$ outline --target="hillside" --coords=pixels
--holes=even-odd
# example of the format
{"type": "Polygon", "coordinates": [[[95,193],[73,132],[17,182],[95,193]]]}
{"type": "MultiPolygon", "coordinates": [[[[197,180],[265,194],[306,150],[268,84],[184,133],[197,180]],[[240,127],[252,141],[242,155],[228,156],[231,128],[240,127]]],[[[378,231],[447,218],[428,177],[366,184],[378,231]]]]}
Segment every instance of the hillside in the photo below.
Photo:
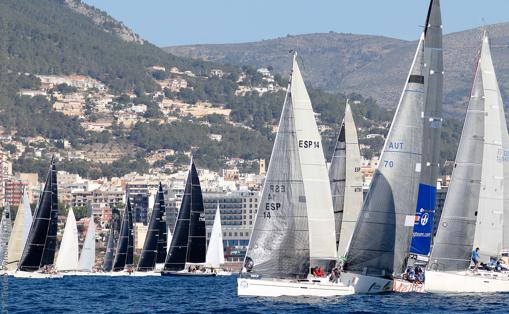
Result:
{"type": "MultiPolygon", "coordinates": [[[[277,72],[287,75],[289,67],[286,55],[289,50],[296,49],[304,61],[307,73],[307,78],[313,86],[347,94],[353,92],[374,98],[380,104],[393,109],[396,105],[416,47],[416,42],[383,37],[334,33],[312,34],[292,36],[257,42],[236,44],[180,46],[164,48],[165,50],[176,55],[224,63],[228,63],[240,65],[247,64],[258,67],[271,65],[277,72]]],[[[459,115],[464,112],[464,104],[468,96],[472,78],[473,64],[480,42],[480,29],[473,29],[444,36],[445,98],[445,111],[459,115]]],[[[509,97],[509,35],[509,23],[488,26],[492,41],[493,57],[504,99],[509,97]]]]}

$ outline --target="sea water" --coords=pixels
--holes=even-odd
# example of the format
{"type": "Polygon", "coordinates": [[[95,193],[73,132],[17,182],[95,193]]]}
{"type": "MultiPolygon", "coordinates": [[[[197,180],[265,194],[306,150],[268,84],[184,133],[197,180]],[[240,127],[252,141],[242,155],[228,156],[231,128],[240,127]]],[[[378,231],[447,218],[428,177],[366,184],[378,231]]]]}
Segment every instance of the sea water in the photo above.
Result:
{"type": "Polygon", "coordinates": [[[62,279],[36,280],[32,279],[0,278],[2,282],[2,313],[68,313],[241,313],[245,314],[254,313],[429,313],[477,312],[482,313],[509,313],[509,294],[463,295],[406,294],[358,295],[330,298],[312,298],[300,297],[266,298],[236,297],[236,277],[230,277],[74,277],[66,277],[62,279]]]}

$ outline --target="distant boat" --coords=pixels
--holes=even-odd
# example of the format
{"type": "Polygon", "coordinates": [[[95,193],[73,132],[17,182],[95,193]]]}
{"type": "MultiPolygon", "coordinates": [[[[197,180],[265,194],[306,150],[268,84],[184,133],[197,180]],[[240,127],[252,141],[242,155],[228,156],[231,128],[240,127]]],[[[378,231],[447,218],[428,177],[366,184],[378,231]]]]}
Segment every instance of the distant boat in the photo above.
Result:
{"type": "Polygon", "coordinates": [[[202,194],[198,174],[193,160],[192,159],[189,171],[182,201],[169,250],[162,273],[163,276],[212,276],[216,274],[210,272],[193,270],[204,266],[206,261],[206,237],[205,218],[202,194]]]}
{"type": "Polygon", "coordinates": [[[480,261],[487,263],[493,258],[497,259],[502,251],[507,252],[509,236],[508,232],[509,210],[509,138],[502,99],[491,56],[488,34],[484,32],[482,44],[467,112],[457,153],[456,160],[436,237],[435,237],[425,281],[425,291],[449,293],[509,292],[509,276],[507,272],[500,272],[481,270],[474,272],[469,269],[471,264],[471,254],[474,248],[479,248],[480,261]]]}
{"type": "Polygon", "coordinates": [[[96,232],[96,227],[93,214],[89,218],[88,228],[79,260],[78,269],[80,273],[84,273],[93,274],[94,272],[95,261],[96,253],[96,238],[95,240],[96,232]]]}
{"type": "Polygon", "coordinates": [[[67,272],[75,272],[78,270],[79,256],[79,245],[77,225],[73,210],[72,208],[69,210],[64,230],[63,235],[55,265],[57,270],[62,273],[67,272]]]}
{"type": "Polygon", "coordinates": [[[166,208],[162,184],[160,183],[154,206],[148,227],[148,229],[143,247],[136,271],[136,275],[160,275],[160,272],[154,272],[156,269],[156,265],[164,264],[167,251],[167,227],[165,217],[166,208]]]}
{"type": "Polygon", "coordinates": [[[329,180],[321,140],[312,106],[294,53],[291,76],[268,169],[258,210],[243,268],[237,283],[238,296],[332,296],[353,294],[353,288],[340,283],[330,283],[328,278],[316,278],[310,276],[311,268],[318,267],[328,268],[336,263],[337,255],[334,218],[329,180]]]}
{"type": "Polygon", "coordinates": [[[127,204],[125,208],[121,225],[118,242],[116,247],[115,256],[113,261],[112,276],[129,275],[134,271],[134,246],[133,223],[132,210],[130,201],[128,196],[127,198],[127,204]]]}
{"type": "Polygon", "coordinates": [[[10,272],[14,272],[18,267],[22,254],[28,238],[29,233],[33,220],[32,214],[26,188],[24,191],[22,200],[19,205],[9,241],[6,267],[10,272]]]}
{"type": "Polygon", "coordinates": [[[221,218],[219,205],[218,203],[215,215],[208,246],[206,256],[206,266],[212,268],[216,275],[227,276],[231,275],[231,272],[223,270],[221,267],[225,263],[223,241],[221,223],[221,218]]]}
{"type": "Polygon", "coordinates": [[[338,248],[338,257],[345,258],[353,234],[360,210],[362,208],[363,196],[362,186],[363,182],[362,175],[360,171],[361,159],[356,127],[353,117],[351,108],[348,101],[345,108],[345,114],[336,143],[329,170],[329,177],[331,189],[336,231],[336,244],[338,248]]]}
{"type": "Polygon", "coordinates": [[[112,271],[113,267],[114,253],[117,241],[116,240],[115,235],[114,224],[114,220],[112,217],[110,224],[110,230],[108,236],[106,251],[102,267],[102,271],[108,273],[112,271]]]}
{"type": "Polygon", "coordinates": [[[0,274],[6,270],[7,270],[6,265],[7,259],[5,258],[7,255],[9,239],[11,234],[11,223],[10,210],[9,206],[5,206],[3,211],[2,216],[0,223],[0,274]]]}
{"type": "Polygon", "coordinates": [[[58,220],[58,211],[57,172],[54,159],[52,159],[43,192],[39,198],[39,202],[34,214],[34,217],[18,268],[14,275],[15,277],[24,278],[59,278],[63,276],[54,269],[54,261],[56,246],[56,240],[58,220]]]}
{"type": "Polygon", "coordinates": [[[430,6],[424,32],[420,38],[408,77],[382,151],[379,164],[373,176],[370,187],[362,207],[354,233],[350,244],[344,269],[341,279],[344,283],[353,285],[357,293],[379,293],[393,290],[393,280],[400,277],[405,272],[416,216],[415,209],[417,202],[422,170],[429,165],[422,165],[424,120],[429,121],[432,117],[425,117],[427,97],[437,92],[428,90],[437,87],[428,85],[431,76],[442,76],[442,71],[429,67],[435,65],[430,60],[428,36],[434,34],[430,29],[441,28],[439,0],[432,0],[430,6]]]}

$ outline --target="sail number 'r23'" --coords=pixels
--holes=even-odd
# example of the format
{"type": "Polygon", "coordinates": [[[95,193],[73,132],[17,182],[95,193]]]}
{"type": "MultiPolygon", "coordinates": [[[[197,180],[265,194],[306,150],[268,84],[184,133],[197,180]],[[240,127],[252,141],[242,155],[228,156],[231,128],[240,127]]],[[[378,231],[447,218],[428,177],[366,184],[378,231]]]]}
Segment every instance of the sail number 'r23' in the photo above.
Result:
{"type": "Polygon", "coordinates": [[[272,217],[272,213],[275,211],[279,211],[279,210],[282,206],[281,202],[276,202],[274,199],[275,195],[273,194],[278,193],[285,193],[286,189],[285,185],[275,184],[269,186],[269,190],[270,192],[268,195],[268,199],[270,202],[265,203],[265,205],[263,215],[264,218],[269,219],[272,217]]]}

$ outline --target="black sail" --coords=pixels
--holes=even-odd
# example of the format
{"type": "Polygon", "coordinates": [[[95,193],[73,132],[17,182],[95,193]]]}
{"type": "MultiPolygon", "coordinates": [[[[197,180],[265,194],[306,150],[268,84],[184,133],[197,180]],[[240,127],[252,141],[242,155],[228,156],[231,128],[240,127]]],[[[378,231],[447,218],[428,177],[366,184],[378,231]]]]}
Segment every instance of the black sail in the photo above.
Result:
{"type": "Polygon", "coordinates": [[[49,172],[45,184],[44,188],[34,215],[34,219],[30,229],[26,244],[19,265],[19,270],[24,271],[35,271],[47,265],[52,265],[54,262],[58,217],[57,171],[54,161],[52,158],[49,172]]]}
{"type": "Polygon", "coordinates": [[[113,219],[110,228],[107,245],[106,252],[103,264],[102,269],[105,272],[109,272],[112,270],[113,266],[113,262],[115,246],[115,234],[114,230],[113,219]]]}
{"type": "Polygon", "coordinates": [[[133,265],[134,249],[133,227],[132,210],[129,198],[127,198],[127,204],[124,213],[122,222],[115,256],[113,264],[113,272],[122,271],[126,266],[133,265]]]}
{"type": "Polygon", "coordinates": [[[150,220],[147,233],[137,269],[139,271],[152,271],[154,268],[156,263],[164,263],[166,255],[166,224],[164,218],[165,206],[162,185],[160,184],[156,199],[150,220]]]}
{"type": "Polygon", "coordinates": [[[191,263],[204,263],[206,252],[206,236],[203,201],[200,184],[197,172],[193,161],[188,176],[185,189],[174,232],[167,257],[165,263],[164,270],[171,271],[179,271],[184,269],[186,262],[191,263]]]}

